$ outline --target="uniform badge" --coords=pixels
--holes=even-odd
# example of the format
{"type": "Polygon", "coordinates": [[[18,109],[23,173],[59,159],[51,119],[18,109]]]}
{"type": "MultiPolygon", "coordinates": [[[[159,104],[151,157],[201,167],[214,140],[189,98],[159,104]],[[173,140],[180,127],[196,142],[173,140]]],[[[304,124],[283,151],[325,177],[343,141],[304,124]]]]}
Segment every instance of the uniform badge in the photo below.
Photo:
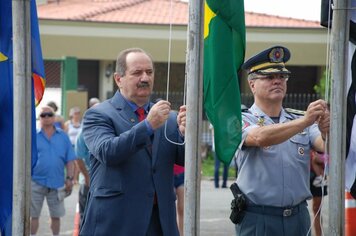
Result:
{"type": "Polygon", "coordinates": [[[265,119],[263,118],[265,117],[259,117],[258,119],[258,123],[256,123],[260,126],[264,126],[265,119]]]}
{"type": "Polygon", "coordinates": [[[299,155],[303,156],[305,152],[303,147],[298,147],[298,151],[299,155]]]}
{"type": "Polygon", "coordinates": [[[133,118],[132,118],[129,120],[133,123],[135,123],[135,119],[133,118]]]}
{"type": "Polygon", "coordinates": [[[270,61],[276,63],[282,62],[284,58],[284,52],[283,48],[277,47],[275,48],[274,48],[270,51],[269,56],[270,61]]]}

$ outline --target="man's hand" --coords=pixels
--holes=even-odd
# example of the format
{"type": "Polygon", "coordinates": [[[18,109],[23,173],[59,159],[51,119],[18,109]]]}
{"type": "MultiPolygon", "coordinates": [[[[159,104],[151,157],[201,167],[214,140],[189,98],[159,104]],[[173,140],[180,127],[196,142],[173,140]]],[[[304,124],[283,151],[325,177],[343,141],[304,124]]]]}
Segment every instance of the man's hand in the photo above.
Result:
{"type": "Polygon", "coordinates": [[[180,107],[179,112],[177,116],[177,123],[180,131],[183,136],[185,135],[186,119],[186,106],[184,105],[180,107]]]}
{"type": "Polygon", "coordinates": [[[320,99],[311,103],[310,103],[304,116],[303,119],[307,122],[308,126],[309,126],[316,122],[317,121],[319,121],[321,117],[323,117],[325,113],[328,109],[327,107],[327,103],[323,100],[320,99]]]}
{"type": "Polygon", "coordinates": [[[73,184],[73,180],[67,178],[65,182],[65,191],[70,194],[72,192],[73,184]]]}
{"type": "Polygon", "coordinates": [[[86,168],[85,164],[83,160],[79,158],[75,161],[76,165],[82,174],[84,175],[85,183],[86,186],[89,186],[90,181],[90,177],[87,169],[86,168]]]}
{"type": "Polygon", "coordinates": [[[322,138],[324,141],[329,132],[330,126],[330,113],[328,109],[327,108],[324,114],[325,115],[320,116],[319,120],[318,121],[318,126],[321,133],[322,138]]]}
{"type": "Polygon", "coordinates": [[[169,117],[169,113],[171,110],[171,105],[168,101],[162,100],[160,100],[160,101],[153,105],[148,114],[146,118],[154,131],[156,129],[163,125],[168,118],[169,117]]]}

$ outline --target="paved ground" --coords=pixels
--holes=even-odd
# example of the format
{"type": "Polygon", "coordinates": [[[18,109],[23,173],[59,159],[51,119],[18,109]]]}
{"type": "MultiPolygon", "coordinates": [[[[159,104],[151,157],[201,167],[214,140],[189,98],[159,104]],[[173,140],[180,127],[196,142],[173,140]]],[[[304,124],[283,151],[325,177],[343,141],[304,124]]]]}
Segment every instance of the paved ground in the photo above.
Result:
{"type": "MultiPolygon", "coordinates": [[[[200,235],[205,236],[231,236],[235,235],[235,230],[234,225],[229,221],[230,209],[230,203],[232,198],[232,194],[228,188],[224,189],[215,189],[214,186],[213,181],[207,179],[201,181],[201,198],[200,235]]],[[[78,186],[76,185],[72,194],[72,195],[65,199],[66,211],[66,216],[62,218],[61,231],[61,236],[68,236],[72,235],[74,222],[75,208],[77,202],[78,186]]],[[[52,235],[49,226],[48,208],[45,203],[40,220],[40,225],[38,235],[41,236],[47,236],[52,235]]],[[[326,196],[324,203],[324,211],[323,209],[324,220],[327,224],[327,213],[328,199],[326,196]]],[[[324,235],[327,235],[327,226],[324,222],[324,235]]],[[[230,180],[228,187],[232,182],[230,180]]]]}

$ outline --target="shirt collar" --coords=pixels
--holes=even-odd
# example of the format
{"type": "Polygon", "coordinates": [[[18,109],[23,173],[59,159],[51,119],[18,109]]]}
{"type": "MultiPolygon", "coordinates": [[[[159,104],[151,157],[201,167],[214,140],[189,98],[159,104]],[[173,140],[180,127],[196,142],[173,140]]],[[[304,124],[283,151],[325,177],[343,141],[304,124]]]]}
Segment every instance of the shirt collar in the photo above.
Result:
{"type": "MultiPolygon", "coordinates": [[[[136,106],[138,105],[130,101],[123,97],[124,99],[128,104],[134,113],[137,109],[138,108],[140,107],[138,106],[136,106]]],[[[143,105],[143,107],[146,113],[148,113],[149,105],[149,103],[145,103],[147,104],[143,105]]]]}
{"type": "MultiPolygon", "coordinates": [[[[58,134],[59,130],[62,130],[54,125],[53,126],[56,134],[57,132],[58,134]]],[[[43,133],[43,129],[40,127],[38,128],[37,129],[37,133],[43,133]]]]}

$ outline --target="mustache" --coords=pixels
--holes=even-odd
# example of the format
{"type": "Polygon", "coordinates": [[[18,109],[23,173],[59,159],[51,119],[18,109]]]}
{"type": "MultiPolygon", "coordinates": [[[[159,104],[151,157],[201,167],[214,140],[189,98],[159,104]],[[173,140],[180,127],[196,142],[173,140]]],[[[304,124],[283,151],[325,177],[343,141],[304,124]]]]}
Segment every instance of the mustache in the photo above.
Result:
{"type": "Polygon", "coordinates": [[[143,82],[139,83],[137,87],[139,88],[143,88],[148,87],[150,86],[148,82],[143,82]]]}

